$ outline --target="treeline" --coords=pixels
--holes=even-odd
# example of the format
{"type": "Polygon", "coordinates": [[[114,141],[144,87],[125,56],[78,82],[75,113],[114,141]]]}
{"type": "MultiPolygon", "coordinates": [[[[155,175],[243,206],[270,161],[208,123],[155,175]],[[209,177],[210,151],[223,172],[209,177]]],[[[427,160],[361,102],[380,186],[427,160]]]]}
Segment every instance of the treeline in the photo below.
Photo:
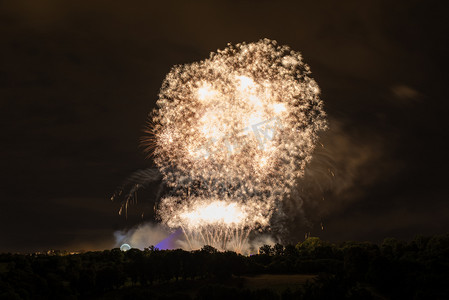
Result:
{"type": "Polygon", "coordinates": [[[232,252],[220,252],[208,245],[197,251],[169,250],[160,251],[152,246],[144,250],[132,249],[124,253],[118,249],[71,255],[34,255],[0,254],[0,299],[189,299],[368,299],[380,296],[393,299],[449,299],[449,235],[428,237],[418,236],[413,241],[407,242],[389,238],[379,245],[365,242],[345,242],[337,245],[312,237],[296,245],[265,245],[260,248],[259,254],[246,257],[232,252]],[[258,274],[318,274],[317,279],[296,290],[286,290],[279,294],[267,288],[262,291],[244,289],[239,278],[258,274]]]}

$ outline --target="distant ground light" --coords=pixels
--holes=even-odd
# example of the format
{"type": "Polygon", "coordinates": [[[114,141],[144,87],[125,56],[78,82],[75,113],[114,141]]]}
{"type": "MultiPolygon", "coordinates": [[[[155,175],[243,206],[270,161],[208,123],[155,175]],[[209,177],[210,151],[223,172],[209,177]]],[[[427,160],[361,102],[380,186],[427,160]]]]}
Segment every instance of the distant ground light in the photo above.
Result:
{"type": "Polygon", "coordinates": [[[120,247],[120,250],[125,252],[126,251],[130,250],[131,248],[131,246],[130,245],[125,243],[126,244],[122,244],[120,247]]]}

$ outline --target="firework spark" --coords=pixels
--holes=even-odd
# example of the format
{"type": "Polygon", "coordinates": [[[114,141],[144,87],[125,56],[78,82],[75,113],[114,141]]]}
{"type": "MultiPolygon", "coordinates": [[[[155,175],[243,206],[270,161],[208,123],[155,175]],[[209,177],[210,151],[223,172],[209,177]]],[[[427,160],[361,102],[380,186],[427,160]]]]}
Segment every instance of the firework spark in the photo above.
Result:
{"type": "Polygon", "coordinates": [[[214,245],[222,249],[240,250],[251,230],[266,228],[279,202],[288,197],[296,179],[303,175],[305,165],[311,158],[318,132],[326,128],[326,119],[317,83],[310,77],[310,69],[302,60],[301,55],[286,46],[280,46],[274,41],[265,39],[255,43],[228,44],[227,48],[210,54],[208,59],[190,64],[174,66],[164,80],[157,103],[158,108],[152,112],[149,147],[166,184],[172,189],[159,203],[158,214],[162,222],[173,228],[182,228],[191,246],[195,243],[214,245]]]}

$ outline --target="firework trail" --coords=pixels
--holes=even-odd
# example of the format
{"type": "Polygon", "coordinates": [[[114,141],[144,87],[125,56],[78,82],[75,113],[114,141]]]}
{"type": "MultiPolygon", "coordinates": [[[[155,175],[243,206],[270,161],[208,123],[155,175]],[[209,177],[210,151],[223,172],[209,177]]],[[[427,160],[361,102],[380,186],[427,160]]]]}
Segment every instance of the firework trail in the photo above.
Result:
{"type": "MultiPolygon", "coordinates": [[[[280,46],[274,41],[265,39],[255,43],[228,44],[227,48],[210,54],[208,59],[190,64],[174,66],[163,82],[156,108],[152,113],[147,148],[152,154],[165,183],[170,190],[158,203],[158,216],[162,222],[172,228],[181,228],[191,248],[206,244],[222,249],[241,250],[252,230],[267,228],[278,203],[289,196],[296,179],[304,174],[305,165],[309,162],[320,131],[326,129],[326,119],[317,83],[310,77],[310,69],[302,60],[301,55],[286,46],[280,46]]],[[[136,182],[127,195],[133,195],[140,183],[136,182]]],[[[145,174],[143,178],[153,178],[153,173],[145,174]]]]}
{"type": "MultiPolygon", "coordinates": [[[[140,170],[136,171],[132,174],[122,183],[114,194],[111,198],[111,202],[118,198],[121,198],[121,206],[119,210],[119,215],[121,215],[124,210],[127,216],[127,211],[130,204],[133,200],[135,201],[137,200],[136,195],[137,191],[142,188],[146,188],[151,183],[159,181],[162,179],[162,175],[157,169],[153,168],[147,168],[149,169],[140,170]]],[[[163,186],[162,187],[162,183],[159,188],[156,197],[156,201],[159,197],[163,186]]]]}

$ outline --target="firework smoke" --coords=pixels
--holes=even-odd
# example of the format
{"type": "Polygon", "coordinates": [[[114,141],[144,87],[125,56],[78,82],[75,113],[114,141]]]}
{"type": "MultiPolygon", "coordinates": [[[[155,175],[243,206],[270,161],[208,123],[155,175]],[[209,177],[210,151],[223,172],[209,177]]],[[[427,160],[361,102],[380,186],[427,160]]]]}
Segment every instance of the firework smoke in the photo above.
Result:
{"type": "Polygon", "coordinates": [[[148,151],[154,155],[154,160],[170,190],[159,202],[158,215],[162,222],[171,228],[181,228],[191,248],[196,248],[198,244],[208,244],[221,249],[242,250],[251,231],[267,228],[278,204],[289,196],[297,178],[303,176],[305,166],[310,159],[317,140],[317,133],[327,127],[317,84],[310,76],[310,69],[302,60],[301,55],[286,46],[280,46],[274,41],[265,39],[255,43],[231,45],[210,55],[208,59],[195,63],[173,67],[164,80],[157,103],[158,108],[152,114],[150,135],[147,141],[148,151]]]}
{"type": "Polygon", "coordinates": [[[143,249],[152,245],[157,245],[169,236],[170,232],[169,229],[162,225],[158,224],[154,224],[146,223],[135,227],[130,229],[131,230],[117,231],[115,233],[115,238],[116,242],[115,246],[118,247],[123,244],[126,243],[130,245],[134,248],[143,249]]]}

